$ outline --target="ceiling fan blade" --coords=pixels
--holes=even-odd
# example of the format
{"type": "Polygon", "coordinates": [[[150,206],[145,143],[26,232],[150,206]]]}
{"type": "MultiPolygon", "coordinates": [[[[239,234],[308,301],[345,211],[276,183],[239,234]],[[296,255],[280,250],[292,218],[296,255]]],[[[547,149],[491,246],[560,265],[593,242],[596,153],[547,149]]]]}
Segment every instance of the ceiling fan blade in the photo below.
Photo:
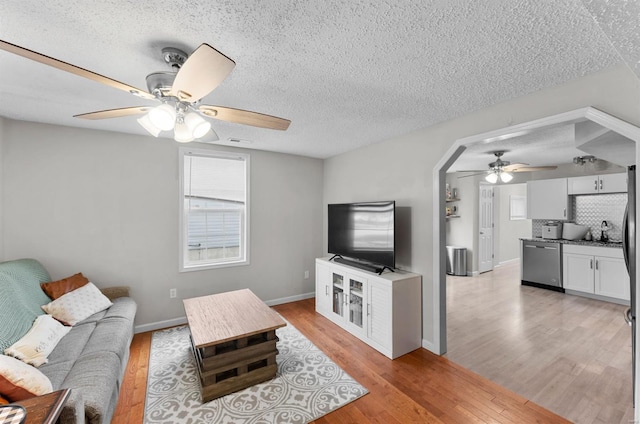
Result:
{"type": "Polygon", "coordinates": [[[526,163],[512,163],[508,165],[502,167],[503,170],[507,172],[511,172],[514,169],[516,169],[524,167],[530,165],[526,163]]]}
{"type": "Polygon", "coordinates": [[[281,118],[264,114],[244,110],[225,107],[206,105],[200,105],[199,110],[205,115],[213,118],[230,122],[277,130],[286,130],[292,121],[281,118]]]}
{"type": "Polygon", "coordinates": [[[147,112],[153,108],[149,107],[141,106],[143,107],[132,107],[113,109],[93,112],[76,115],[74,115],[75,118],[79,118],[93,120],[105,119],[121,117],[133,115],[142,114],[147,112]]]}
{"type": "Polygon", "coordinates": [[[549,170],[553,170],[557,169],[557,166],[541,166],[537,167],[529,166],[521,166],[523,167],[519,167],[509,170],[509,172],[532,172],[549,170]]]}
{"type": "Polygon", "coordinates": [[[148,99],[155,99],[155,96],[145,91],[99,74],[53,58],[25,48],[0,40],[0,49],[35,61],[77,75],[112,87],[121,90],[126,91],[137,96],[148,99]]]}
{"type": "Polygon", "coordinates": [[[235,62],[206,43],[202,43],[187,59],[178,72],[174,81],[172,88],[172,94],[182,100],[192,102],[198,101],[207,95],[214,89],[228,76],[235,66],[235,62]]]}
{"type": "MultiPolygon", "coordinates": [[[[464,178],[471,177],[479,175],[487,174],[489,172],[485,171],[481,171],[483,172],[479,172],[467,175],[456,177],[459,179],[464,178]]],[[[465,171],[460,171],[463,172],[467,172],[465,171]]]]}

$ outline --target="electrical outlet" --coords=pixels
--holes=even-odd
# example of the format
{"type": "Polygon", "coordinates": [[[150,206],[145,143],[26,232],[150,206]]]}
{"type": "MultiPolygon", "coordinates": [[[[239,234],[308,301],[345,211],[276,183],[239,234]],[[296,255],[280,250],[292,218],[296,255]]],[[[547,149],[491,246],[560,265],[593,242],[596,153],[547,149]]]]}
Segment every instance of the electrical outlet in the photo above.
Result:
{"type": "Polygon", "coordinates": [[[307,269],[304,273],[304,279],[309,279],[309,272],[307,269]]]}
{"type": "Polygon", "coordinates": [[[177,296],[177,289],[175,288],[171,288],[169,292],[170,292],[169,294],[170,298],[176,298],[177,296]]]}

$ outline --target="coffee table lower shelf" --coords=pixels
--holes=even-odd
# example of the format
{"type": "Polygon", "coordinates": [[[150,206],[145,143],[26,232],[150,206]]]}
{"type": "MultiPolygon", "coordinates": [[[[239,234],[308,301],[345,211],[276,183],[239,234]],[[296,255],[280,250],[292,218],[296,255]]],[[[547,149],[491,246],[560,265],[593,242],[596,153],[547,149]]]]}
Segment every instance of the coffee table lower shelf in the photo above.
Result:
{"type": "Polygon", "coordinates": [[[278,340],[274,329],[260,333],[204,347],[197,348],[191,338],[191,346],[196,362],[200,378],[202,399],[204,403],[245,388],[275,378],[277,371],[276,356],[278,352],[276,346],[278,340]]]}

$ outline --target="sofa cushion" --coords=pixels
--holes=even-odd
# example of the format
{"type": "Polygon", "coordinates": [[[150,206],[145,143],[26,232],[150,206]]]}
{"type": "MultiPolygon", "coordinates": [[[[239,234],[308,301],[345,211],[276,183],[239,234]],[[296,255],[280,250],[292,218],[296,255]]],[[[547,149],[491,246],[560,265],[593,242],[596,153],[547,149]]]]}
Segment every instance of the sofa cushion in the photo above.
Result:
{"type": "Polygon", "coordinates": [[[110,308],[106,310],[104,315],[101,319],[123,318],[129,321],[132,326],[133,324],[137,309],[137,305],[133,299],[128,297],[122,297],[120,298],[113,299],[113,304],[110,308]]]}
{"type": "Polygon", "coordinates": [[[47,358],[59,342],[71,329],[71,327],[64,326],[50,315],[40,315],[36,319],[31,328],[23,337],[4,351],[5,354],[12,356],[29,364],[38,367],[47,362],[47,358]]]}
{"type": "Polygon", "coordinates": [[[48,363],[37,369],[40,371],[50,380],[53,390],[59,390],[67,376],[73,367],[75,363],[76,358],[73,358],[66,361],[60,359],[54,363],[48,363]]]}
{"type": "Polygon", "coordinates": [[[83,355],[76,361],[60,388],[74,388],[81,391],[85,410],[85,415],[89,423],[103,423],[105,418],[104,414],[112,412],[107,412],[114,392],[117,388],[117,378],[120,373],[120,360],[113,352],[97,352],[91,354],[83,355]]]}
{"type": "MultiPolygon", "coordinates": [[[[57,346],[49,356],[49,362],[39,368],[47,375],[49,366],[58,362],[75,361],[80,355],[95,328],[96,323],[87,323],[89,324],[78,325],[73,327],[70,332],[61,339],[57,346]]],[[[54,388],[59,387],[54,384],[54,388]]]]}
{"type": "Polygon", "coordinates": [[[126,359],[132,336],[132,322],[124,319],[117,319],[105,319],[97,323],[96,327],[86,344],[80,356],[80,358],[93,353],[104,352],[111,352],[117,355],[121,362],[126,359]]]}
{"type": "Polygon", "coordinates": [[[64,295],[42,307],[44,311],[52,315],[57,319],[62,322],[72,326],[96,313],[104,310],[111,306],[112,302],[100,292],[98,288],[91,282],[75,290],[64,295]]]}
{"type": "Polygon", "coordinates": [[[0,395],[13,402],[52,392],[52,386],[50,380],[41,372],[36,368],[12,357],[4,355],[0,355],[0,395]]]}
{"type": "Polygon", "coordinates": [[[49,378],[55,391],[60,389],[63,382],[83,350],[92,333],[95,328],[95,323],[90,324],[75,326],[67,335],[63,337],[52,353],[50,354],[48,363],[41,366],[39,370],[49,378]]]}
{"type": "Polygon", "coordinates": [[[50,281],[49,274],[39,262],[33,259],[22,259],[0,263],[0,311],[2,311],[2,325],[0,325],[0,351],[3,351],[21,338],[31,327],[36,318],[43,313],[41,306],[51,301],[40,287],[40,283],[50,281]]]}
{"type": "Polygon", "coordinates": [[[89,281],[82,273],[78,273],[69,277],[56,281],[45,283],[41,283],[40,285],[42,289],[47,295],[47,296],[53,300],[57,299],[65,294],[83,286],[87,284],[89,281]]]}

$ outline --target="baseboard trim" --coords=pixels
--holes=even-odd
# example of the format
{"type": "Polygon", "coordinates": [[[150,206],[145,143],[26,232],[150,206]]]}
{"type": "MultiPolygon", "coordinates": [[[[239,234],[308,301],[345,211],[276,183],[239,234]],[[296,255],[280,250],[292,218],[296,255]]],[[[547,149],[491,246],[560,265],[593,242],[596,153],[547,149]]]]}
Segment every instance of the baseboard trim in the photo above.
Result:
{"type": "Polygon", "coordinates": [[[423,348],[424,348],[437,355],[439,355],[440,354],[436,351],[435,346],[432,342],[428,341],[429,340],[422,339],[422,341],[421,343],[423,348]]]}
{"type": "MultiPolygon", "coordinates": [[[[176,318],[145,324],[135,326],[134,330],[135,334],[152,331],[175,326],[187,324],[186,316],[182,316],[176,318]]],[[[265,301],[268,306],[272,306],[306,299],[315,297],[315,291],[303,294],[281,298],[265,301]]]]}
{"type": "Polygon", "coordinates": [[[292,296],[266,301],[265,302],[268,306],[272,306],[302,300],[315,297],[315,292],[308,292],[310,293],[306,293],[298,295],[292,296]]]}
{"type": "Polygon", "coordinates": [[[174,326],[183,325],[187,323],[186,316],[182,316],[177,318],[145,324],[135,326],[134,331],[136,334],[146,332],[153,331],[165,328],[174,327],[174,326]]]}
{"type": "Polygon", "coordinates": [[[515,258],[499,262],[496,266],[498,267],[517,262],[520,262],[520,258],[518,257],[519,258],[515,258]]]}

